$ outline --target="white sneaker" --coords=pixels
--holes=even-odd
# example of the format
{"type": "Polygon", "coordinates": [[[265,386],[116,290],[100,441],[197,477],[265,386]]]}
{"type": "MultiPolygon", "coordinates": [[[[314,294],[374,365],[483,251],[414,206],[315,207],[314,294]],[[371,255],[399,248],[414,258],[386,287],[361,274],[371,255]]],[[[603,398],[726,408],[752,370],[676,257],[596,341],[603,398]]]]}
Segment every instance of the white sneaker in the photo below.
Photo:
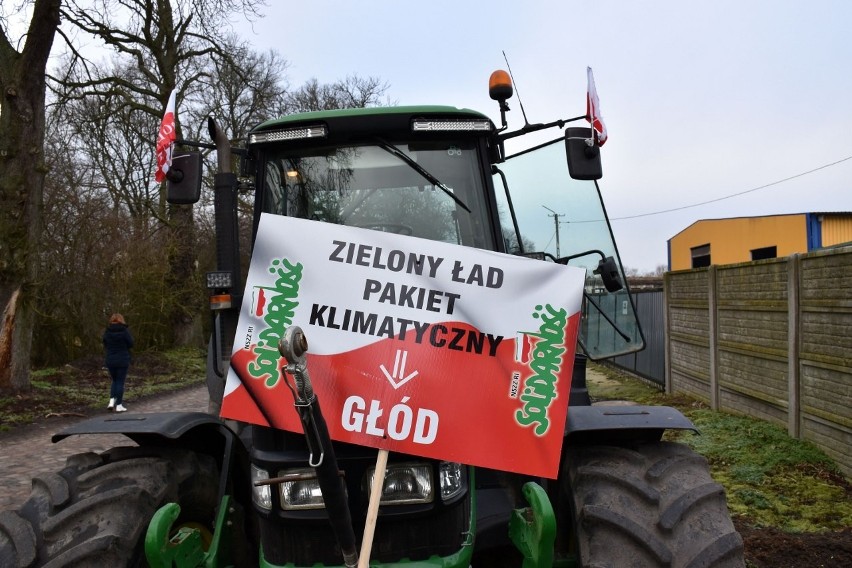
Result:
{"type": "Polygon", "coordinates": [[[111,409],[114,408],[115,404],[115,398],[110,398],[107,408],[107,409],[111,409]]]}
{"type": "Polygon", "coordinates": [[[115,408],[115,412],[123,412],[127,411],[127,410],[122,404],[118,404],[115,408]]]}

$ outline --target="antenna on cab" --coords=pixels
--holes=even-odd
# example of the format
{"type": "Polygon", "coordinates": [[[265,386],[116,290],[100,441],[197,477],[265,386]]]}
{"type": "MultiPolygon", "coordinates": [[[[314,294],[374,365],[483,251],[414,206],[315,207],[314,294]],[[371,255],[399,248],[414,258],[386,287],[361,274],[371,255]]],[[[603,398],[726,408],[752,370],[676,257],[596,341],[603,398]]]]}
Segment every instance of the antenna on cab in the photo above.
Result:
{"type": "Polygon", "coordinates": [[[512,84],[514,88],[515,92],[517,92],[519,105],[523,117],[525,122],[525,125],[529,125],[525,112],[524,108],[521,101],[519,91],[517,90],[517,86],[514,80],[510,65],[506,54],[504,50],[502,51],[504,58],[506,62],[509,75],[512,84]]]}

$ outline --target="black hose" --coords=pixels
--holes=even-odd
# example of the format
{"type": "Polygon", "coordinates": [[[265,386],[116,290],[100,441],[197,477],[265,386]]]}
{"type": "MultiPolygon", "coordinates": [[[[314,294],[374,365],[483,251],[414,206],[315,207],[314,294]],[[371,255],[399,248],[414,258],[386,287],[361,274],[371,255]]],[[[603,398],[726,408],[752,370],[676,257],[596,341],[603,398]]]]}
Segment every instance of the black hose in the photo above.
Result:
{"type": "Polygon", "coordinates": [[[356,566],[358,561],[356,542],[351,516],[346,497],[345,483],[339,473],[336,457],[327,426],[321,411],[318,399],[314,398],[313,402],[305,406],[297,406],[306,436],[311,437],[315,436],[319,438],[313,447],[322,448],[323,458],[315,470],[331,525],[343,554],[346,566],[356,566]]]}

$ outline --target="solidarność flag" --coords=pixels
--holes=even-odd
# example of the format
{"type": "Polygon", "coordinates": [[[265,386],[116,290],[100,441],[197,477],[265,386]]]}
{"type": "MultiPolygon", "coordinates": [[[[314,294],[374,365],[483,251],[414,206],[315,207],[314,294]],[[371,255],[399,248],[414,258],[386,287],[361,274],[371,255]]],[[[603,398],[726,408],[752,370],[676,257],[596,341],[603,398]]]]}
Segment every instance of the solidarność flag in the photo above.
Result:
{"type": "Polygon", "coordinates": [[[591,124],[596,133],[596,137],[599,145],[602,146],[608,138],[606,126],[601,115],[600,105],[593,76],[592,68],[587,66],[587,76],[588,80],[587,95],[587,105],[586,118],[591,124]]]}
{"type": "Polygon", "coordinates": [[[161,123],[157,139],[156,152],[157,167],[155,173],[155,178],[156,182],[160,183],[164,181],[171,165],[173,144],[176,138],[175,109],[175,91],[172,91],[168,101],[164,116],[161,123]]]}

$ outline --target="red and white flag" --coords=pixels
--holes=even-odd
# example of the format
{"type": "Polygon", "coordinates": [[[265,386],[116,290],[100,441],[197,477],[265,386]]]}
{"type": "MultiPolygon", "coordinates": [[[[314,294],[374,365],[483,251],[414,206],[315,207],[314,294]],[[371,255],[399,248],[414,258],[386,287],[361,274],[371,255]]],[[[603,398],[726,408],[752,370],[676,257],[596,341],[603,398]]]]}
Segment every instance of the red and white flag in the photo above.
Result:
{"type": "Polygon", "coordinates": [[[600,104],[594,80],[592,68],[587,66],[587,76],[588,80],[587,95],[587,105],[586,118],[591,124],[596,133],[596,137],[599,145],[602,146],[608,138],[606,126],[601,115],[600,104]]]}
{"type": "Polygon", "coordinates": [[[172,91],[168,101],[164,116],[161,123],[157,139],[156,152],[157,167],[155,173],[155,178],[156,182],[160,183],[164,181],[171,165],[173,144],[176,138],[175,95],[175,91],[172,91]]]}

